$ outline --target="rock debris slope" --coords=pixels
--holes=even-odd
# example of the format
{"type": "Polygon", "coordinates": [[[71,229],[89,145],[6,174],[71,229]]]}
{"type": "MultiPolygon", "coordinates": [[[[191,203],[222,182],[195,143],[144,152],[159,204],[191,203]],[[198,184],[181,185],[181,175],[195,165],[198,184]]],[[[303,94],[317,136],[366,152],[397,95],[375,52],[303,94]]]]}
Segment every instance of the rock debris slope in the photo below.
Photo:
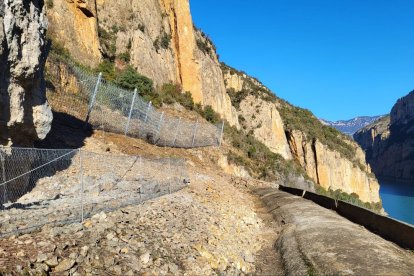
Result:
{"type": "Polygon", "coordinates": [[[45,85],[43,71],[46,58],[46,36],[47,20],[44,14],[43,1],[33,0],[14,0],[12,1],[3,1],[0,5],[0,64],[1,68],[0,75],[0,144],[7,145],[13,144],[30,145],[32,141],[45,138],[50,129],[52,114],[45,95],[45,85]]]}
{"type": "MultiPolygon", "coordinates": [[[[233,275],[244,273],[261,273],[265,271],[282,272],[283,268],[277,265],[277,255],[264,256],[261,251],[274,244],[277,234],[276,229],[263,220],[257,210],[253,196],[245,190],[237,188],[236,183],[248,183],[244,181],[233,181],[229,176],[217,174],[216,170],[207,169],[213,164],[201,160],[196,156],[201,153],[206,157],[212,158],[217,152],[209,150],[212,156],[205,150],[194,152],[191,170],[192,185],[182,191],[136,206],[127,207],[110,213],[100,213],[85,221],[83,225],[75,224],[59,227],[44,226],[39,233],[29,234],[2,239],[0,244],[0,273],[4,272],[59,273],[59,275],[86,275],[107,273],[113,275],[134,275],[141,273],[152,275],[214,275],[218,274],[233,275]],[[199,166],[200,162],[204,165],[202,170],[199,166]]],[[[98,150],[97,145],[104,145],[99,138],[92,137],[94,148],[98,150]]],[[[111,145],[112,150],[118,151],[117,145],[111,145]]],[[[155,152],[164,150],[151,147],[155,152]]],[[[144,142],[139,147],[146,147],[144,142]]]]}

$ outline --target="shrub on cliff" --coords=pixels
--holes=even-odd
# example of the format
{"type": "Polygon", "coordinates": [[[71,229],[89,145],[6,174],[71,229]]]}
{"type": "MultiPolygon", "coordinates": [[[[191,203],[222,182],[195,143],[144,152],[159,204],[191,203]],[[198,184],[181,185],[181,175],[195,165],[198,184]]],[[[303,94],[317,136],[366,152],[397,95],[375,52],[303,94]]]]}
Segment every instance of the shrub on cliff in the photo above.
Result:
{"type": "Polygon", "coordinates": [[[226,123],[224,130],[224,139],[236,149],[234,150],[229,150],[228,157],[229,162],[240,166],[244,166],[249,172],[253,176],[257,177],[264,180],[271,181],[278,180],[280,176],[285,177],[292,175],[298,176],[301,175],[308,178],[303,170],[298,164],[291,160],[285,160],[281,155],[271,152],[264,144],[260,142],[250,133],[246,134],[234,127],[233,127],[226,123]]]}
{"type": "Polygon", "coordinates": [[[126,89],[131,90],[137,89],[139,94],[144,97],[151,97],[154,92],[154,88],[153,81],[149,78],[140,74],[131,66],[127,66],[126,70],[121,71],[116,78],[114,83],[119,86],[126,89]]]}

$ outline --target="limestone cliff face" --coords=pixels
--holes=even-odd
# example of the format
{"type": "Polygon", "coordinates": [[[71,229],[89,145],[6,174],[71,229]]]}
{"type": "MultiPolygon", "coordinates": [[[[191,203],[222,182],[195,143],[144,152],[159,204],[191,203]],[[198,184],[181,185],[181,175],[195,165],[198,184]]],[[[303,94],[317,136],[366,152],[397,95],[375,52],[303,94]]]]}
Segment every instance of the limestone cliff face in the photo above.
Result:
{"type": "Polygon", "coordinates": [[[410,181],[414,180],[414,91],[405,97],[401,98],[393,107],[389,116],[381,119],[355,133],[354,138],[366,152],[366,157],[368,162],[377,176],[410,181]]]}
{"type": "Polygon", "coordinates": [[[240,104],[240,108],[239,113],[242,119],[242,124],[246,131],[252,131],[255,137],[269,148],[272,152],[280,154],[282,156],[286,159],[292,159],[292,157],[286,137],[282,120],[275,104],[261,99],[252,95],[248,95],[240,104]]]}
{"type": "Polygon", "coordinates": [[[45,39],[47,24],[43,8],[43,1],[31,0],[12,0],[0,4],[0,61],[1,65],[0,76],[0,143],[4,145],[30,145],[33,140],[43,139],[50,130],[52,118],[51,110],[46,100],[43,70],[47,52],[45,39]]]}
{"type": "Polygon", "coordinates": [[[232,108],[230,99],[226,93],[223,77],[218,60],[212,45],[198,31],[194,29],[188,0],[141,0],[119,1],[97,0],[53,0],[54,4],[49,9],[48,13],[51,23],[51,33],[52,37],[63,43],[79,62],[89,65],[95,66],[103,57],[118,61],[119,56],[128,57],[128,62],[142,74],[151,78],[157,86],[170,82],[181,84],[183,91],[191,91],[194,101],[205,105],[209,105],[232,125],[238,126],[236,111],[232,108]],[[209,48],[209,54],[199,48],[201,44],[209,48]],[[67,17],[69,24],[59,24],[67,17]]]}
{"type": "Polygon", "coordinates": [[[102,60],[98,35],[96,4],[94,0],[52,0],[47,10],[47,14],[49,21],[49,28],[48,32],[50,36],[63,45],[73,56],[76,60],[90,66],[96,66],[102,60]]]}
{"type": "Polygon", "coordinates": [[[246,132],[252,132],[256,139],[257,139],[269,148],[273,152],[279,154],[287,160],[292,159],[292,157],[285,134],[284,125],[277,108],[277,103],[268,100],[260,94],[246,93],[248,91],[262,89],[271,93],[267,88],[255,79],[250,77],[243,73],[234,71],[231,67],[222,66],[226,89],[231,92],[233,97],[241,99],[234,103],[237,108],[240,124],[246,132]]]}
{"type": "Polygon", "coordinates": [[[330,150],[328,147],[317,140],[309,141],[304,133],[298,130],[288,132],[287,137],[294,156],[300,163],[307,173],[313,180],[324,188],[335,190],[340,189],[349,194],[353,193],[357,194],[362,201],[367,202],[379,202],[379,185],[375,178],[368,175],[369,171],[368,166],[364,168],[357,167],[354,163],[349,160],[342,157],[338,152],[330,150]]]}
{"type": "Polygon", "coordinates": [[[149,0],[115,1],[99,0],[96,5],[98,14],[100,35],[100,41],[103,54],[107,57],[113,59],[122,54],[126,54],[130,56],[130,64],[142,74],[147,76],[153,80],[156,85],[160,85],[171,82],[176,83],[180,83],[179,76],[178,64],[171,46],[171,29],[167,15],[162,9],[158,0],[149,0]],[[165,39],[165,47],[160,47],[159,44],[162,39],[165,39]]]}
{"type": "MultiPolygon", "coordinates": [[[[297,161],[313,181],[326,189],[341,190],[349,194],[355,193],[365,202],[379,202],[379,185],[375,177],[371,176],[370,166],[365,162],[365,155],[360,147],[349,139],[343,139],[343,147],[352,148],[352,158],[346,158],[317,139],[310,138],[300,124],[296,123],[292,129],[287,128],[281,113],[289,110],[290,114],[284,116],[294,121],[300,121],[297,117],[304,115],[289,104],[279,99],[266,87],[256,79],[227,66],[223,66],[225,84],[239,115],[240,124],[246,132],[251,132],[260,141],[275,153],[282,155],[286,159],[293,159],[297,161]]],[[[313,128],[323,128],[315,117],[316,124],[313,128]]]]}

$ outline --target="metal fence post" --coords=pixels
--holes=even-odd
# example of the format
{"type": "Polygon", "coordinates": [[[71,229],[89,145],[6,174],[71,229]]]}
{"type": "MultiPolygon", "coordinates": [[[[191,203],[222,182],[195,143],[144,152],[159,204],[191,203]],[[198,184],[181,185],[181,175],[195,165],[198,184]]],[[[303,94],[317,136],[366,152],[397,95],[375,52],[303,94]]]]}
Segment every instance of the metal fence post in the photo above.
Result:
{"type": "Polygon", "coordinates": [[[145,117],[144,121],[146,124],[148,116],[150,108],[151,108],[152,103],[151,100],[148,104],[148,105],[145,117]]]}
{"type": "Polygon", "coordinates": [[[161,114],[159,123],[157,133],[157,139],[155,141],[155,145],[157,145],[157,140],[160,139],[160,133],[164,117],[164,112],[161,113],[163,114],[161,114]]]}
{"type": "MultiPolygon", "coordinates": [[[[5,160],[3,151],[0,151],[0,157],[2,172],[2,182],[5,183],[6,181],[6,175],[5,164],[5,160]]],[[[7,202],[7,184],[4,184],[3,187],[3,204],[7,202]]]]}
{"type": "Polygon", "coordinates": [[[171,147],[175,147],[175,145],[177,138],[180,124],[181,120],[181,117],[180,117],[177,124],[176,129],[176,131],[173,142],[173,146],[171,147]]]}
{"type": "Polygon", "coordinates": [[[81,207],[81,223],[85,222],[84,221],[84,204],[83,200],[84,194],[84,189],[83,172],[83,166],[82,161],[83,163],[82,156],[82,151],[83,150],[79,149],[79,165],[80,183],[80,189],[81,207]]]}
{"type": "Polygon", "coordinates": [[[222,143],[224,128],[224,120],[222,123],[221,132],[219,138],[219,143],[218,147],[220,148],[222,143]]]}
{"type": "Polygon", "coordinates": [[[129,114],[128,119],[125,130],[125,137],[128,133],[129,127],[131,119],[132,114],[135,101],[137,93],[137,89],[135,89],[134,92],[131,105],[129,114]]]}
{"type": "Polygon", "coordinates": [[[87,116],[85,122],[86,125],[89,122],[90,116],[91,113],[95,103],[96,97],[97,91],[98,93],[99,86],[101,82],[102,77],[102,73],[99,73],[98,79],[96,84],[95,87],[94,92],[92,96],[91,100],[89,104],[87,116]]]}
{"type": "Polygon", "coordinates": [[[190,147],[194,147],[195,140],[198,124],[198,120],[197,120],[195,125],[193,135],[192,142],[192,146],[190,147]]]}

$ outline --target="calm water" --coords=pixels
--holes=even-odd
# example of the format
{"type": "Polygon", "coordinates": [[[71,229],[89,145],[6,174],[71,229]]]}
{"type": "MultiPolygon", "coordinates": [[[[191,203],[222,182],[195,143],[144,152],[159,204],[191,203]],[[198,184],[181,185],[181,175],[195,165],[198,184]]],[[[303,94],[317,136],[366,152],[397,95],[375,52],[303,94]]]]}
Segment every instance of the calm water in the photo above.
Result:
{"type": "Polygon", "coordinates": [[[414,225],[414,183],[411,184],[407,183],[401,183],[390,181],[380,181],[380,193],[383,203],[383,207],[390,217],[409,223],[414,225]]]}

